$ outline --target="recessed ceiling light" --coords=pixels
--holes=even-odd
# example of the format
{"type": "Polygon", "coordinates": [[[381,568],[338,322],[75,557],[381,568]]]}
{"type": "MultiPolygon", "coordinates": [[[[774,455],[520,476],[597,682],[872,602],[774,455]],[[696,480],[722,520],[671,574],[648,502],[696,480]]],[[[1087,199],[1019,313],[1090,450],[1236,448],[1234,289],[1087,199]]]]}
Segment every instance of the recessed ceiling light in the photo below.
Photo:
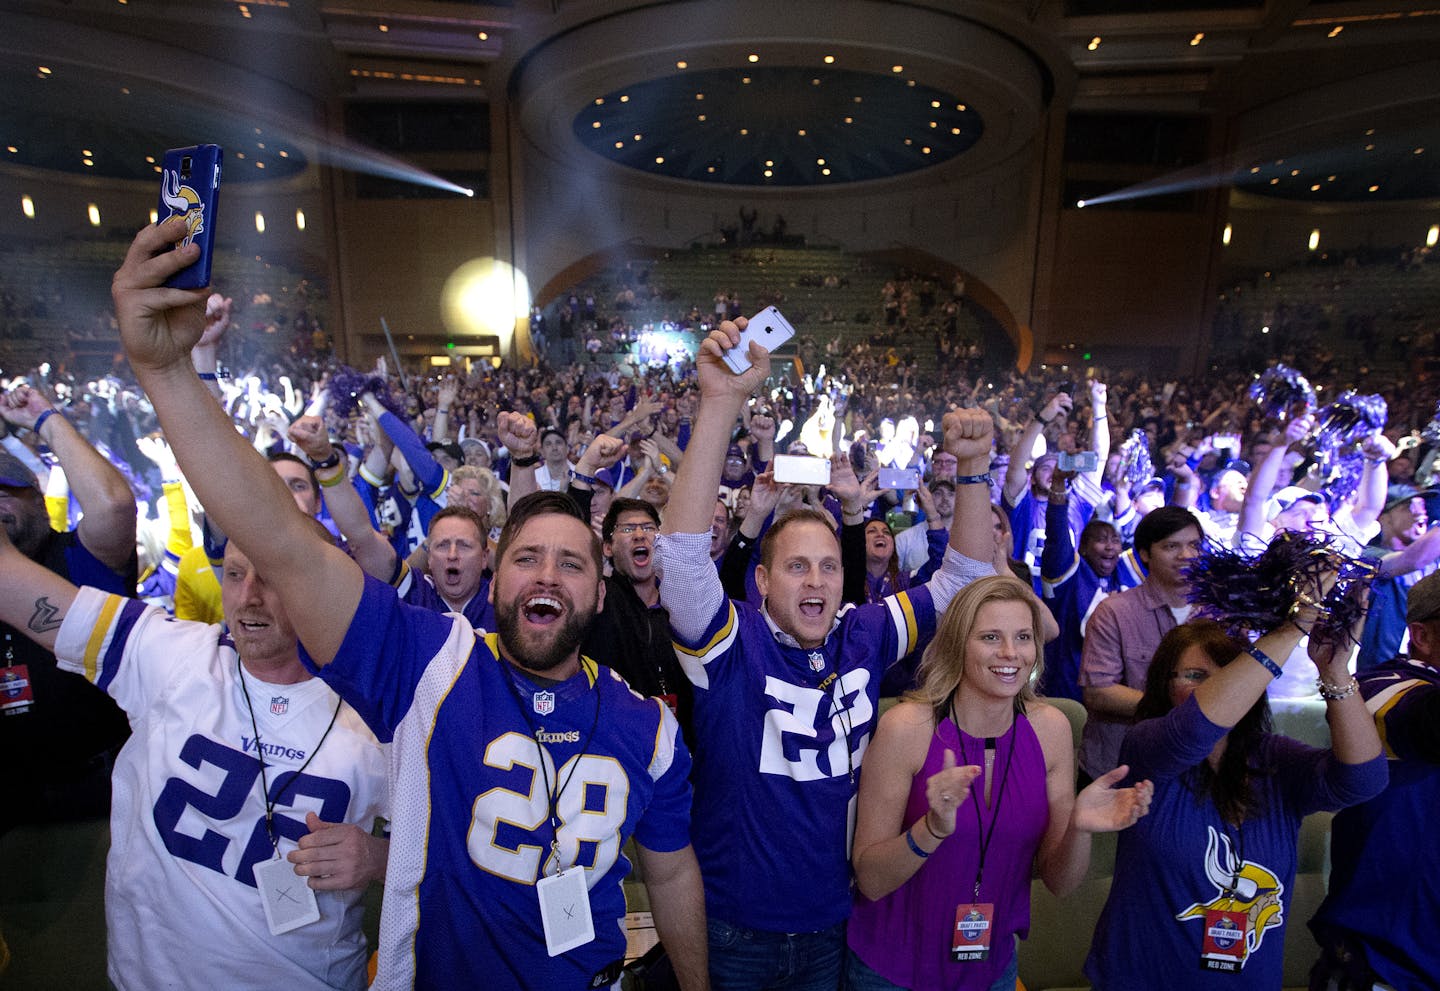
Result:
{"type": "Polygon", "coordinates": [[[965,112],[967,109],[967,105],[962,103],[956,105],[956,110],[960,112],[965,112]]]}
{"type": "Polygon", "coordinates": [[[1413,150],[1413,154],[1418,155],[1423,154],[1425,150],[1424,147],[1418,147],[1413,150]]]}
{"type": "Polygon", "coordinates": [[[922,153],[927,155],[931,153],[931,148],[927,146],[922,147],[922,153]]]}
{"type": "Polygon", "coordinates": [[[907,87],[911,87],[911,88],[915,87],[916,83],[915,79],[907,80],[907,87]]]}
{"type": "Polygon", "coordinates": [[[1192,38],[1189,43],[1191,47],[1198,46],[1205,36],[1203,32],[1197,32],[1192,38]]]}
{"type": "Polygon", "coordinates": [[[930,104],[931,107],[937,109],[941,106],[940,102],[932,100],[930,104]]]}
{"type": "Polygon", "coordinates": [[[1327,36],[1329,38],[1334,38],[1340,34],[1343,30],[1343,25],[1337,25],[1331,29],[1327,36]]]}
{"type": "Polygon", "coordinates": [[[256,160],[256,167],[261,169],[265,168],[265,162],[256,160]]]}
{"type": "Polygon", "coordinates": [[[665,160],[663,156],[657,156],[655,159],[655,164],[664,164],[665,160]]]}
{"type": "Polygon", "coordinates": [[[843,120],[845,124],[853,124],[853,117],[846,116],[843,120]]]}
{"type": "Polygon", "coordinates": [[[712,174],[716,171],[714,166],[711,166],[707,167],[707,172],[712,174]]]}
{"type": "Polygon", "coordinates": [[[768,167],[774,167],[774,160],[766,160],[765,165],[768,167]]]}
{"type": "Polygon", "coordinates": [[[812,78],[812,86],[820,86],[820,78],[812,78]]]}
{"type": "Polygon", "coordinates": [[[763,174],[767,178],[773,177],[773,173],[771,169],[766,169],[763,174]]]}
{"type": "Polygon", "coordinates": [[[605,101],[604,102],[604,98],[596,98],[593,103],[597,106],[603,105],[605,101]]]}
{"type": "Polygon", "coordinates": [[[688,62],[684,60],[680,60],[676,62],[676,68],[681,70],[688,68],[688,62]]]}
{"type": "Polygon", "coordinates": [[[282,158],[288,158],[288,151],[282,149],[279,152],[279,156],[282,158]]]}
{"type": "Polygon", "coordinates": [[[42,76],[48,76],[52,74],[52,70],[48,67],[43,65],[38,67],[38,73],[42,76]]]}
{"type": "Polygon", "coordinates": [[[619,99],[621,103],[625,103],[629,102],[629,95],[622,95],[619,99]]]}
{"type": "Polygon", "coordinates": [[[482,41],[487,41],[489,38],[488,32],[481,31],[477,33],[477,38],[482,41]]]}
{"type": "Polygon", "coordinates": [[[378,25],[378,28],[381,33],[388,33],[389,29],[388,25],[382,23],[378,25]]]}
{"type": "Polygon", "coordinates": [[[1290,171],[1290,177],[1296,177],[1300,174],[1298,169],[1290,171]]]}
{"type": "Polygon", "coordinates": [[[1250,174],[1257,174],[1260,170],[1260,166],[1255,166],[1250,169],[1250,174]]]}
{"type": "MultiPolygon", "coordinates": [[[[14,154],[18,153],[18,147],[13,145],[9,145],[6,149],[8,153],[14,154]]],[[[153,158],[149,158],[148,161],[153,162],[153,158]]]]}
{"type": "Polygon", "coordinates": [[[698,101],[704,100],[705,97],[703,93],[697,92],[695,95],[695,99],[698,101]]]}
{"type": "Polygon", "coordinates": [[[934,121],[929,121],[929,127],[933,129],[938,127],[938,122],[934,121]]]}
{"type": "Polygon", "coordinates": [[[831,169],[827,168],[822,169],[822,174],[827,176],[831,174],[831,169]]]}
{"type": "Polygon", "coordinates": [[[741,136],[748,136],[749,133],[748,128],[741,128],[739,132],[741,136]]]}
{"type": "Polygon", "coordinates": [[[1367,188],[1370,193],[1376,193],[1380,187],[1377,185],[1372,185],[1367,188]]]}
{"type": "Polygon", "coordinates": [[[90,158],[83,159],[83,164],[88,167],[94,167],[94,160],[90,158]]]}
{"type": "Polygon", "coordinates": [[[958,127],[951,127],[951,135],[959,135],[961,132],[958,127]]]}
{"type": "Polygon", "coordinates": [[[859,104],[863,102],[863,97],[857,95],[857,96],[853,97],[853,103],[859,104]]]}
{"type": "Polygon", "coordinates": [[[891,72],[898,74],[902,72],[904,68],[903,65],[897,64],[892,66],[891,72]]]}
{"type": "Polygon", "coordinates": [[[749,62],[754,63],[759,62],[759,55],[752,53],[747,56],[749,62]]]}
{"type": "Polygon", "coordinates": [[[592,121],[592,129],[597,129],[601,127],[601,123],[598,121],[592,121]]]}
{"type": "Polygon", "coordinates": [[[823,59],[825,64],[833,64],[835,61],[835,56],[831,55],[825,55],[823,59]]]}
{"type": "Polygon", "coordinates": [[[752,82],[751,77],[747,76],[742,77],[742,84],[748,85],[752,82]]]}
{"type": "Polygon", "coordinates": [[[623,141],[617,141],[613,144],[615,148],[620,149],[624,147],[623,141]]]}
{"type": "Polygon", "coordinates": [[[1093,36],[1087,46],[1088,51],[1096,51],[1100,45],[1102,40],[1100,36],[1093,36]]]}
{"type": "Polygon", "coordinates": [[[1375,146],[1373,143],[1365,145],[1365,151],[1370,151],[1374,150],[1375,146]]]}
{"type": "Polygon", "coordinates": [[[1375,132],[1375,128],[1370,128],[1365,131],[1365,136],[1372,136],[1375,132]]]}
{"type": "Polygon", "coordinates": [[[1316,183],[1318,184],[1313,184],[1309,189],[1313,192],[1318,192],[1320,188],[1320,184],[1316,183]]]}
{"type": "Polygon", "coordinates": [[[237,152],[237,158],[242,159],[242,160],[246,157],[244,152],[237,152]]]}
{"type": "Polygon", "coordinates": [[[707,119],[707,115],[701,114],[696,117],[699,122],[705,122],[707,119]]]}
{"type": "Polygon", "coordinates": [[[1279,183],[1279,177],[1273,178],[1269,180],[1269,184],[1274,185],[1279,183]]]}
{"type": "Polygon", "coordinates": [[[904,138],[904,143],[906,146],[910,146],[913,144],[912,139],[908,138],[904,138]]]}
{"type": "Polygon", "coordinates": [[[93,157],[93,152],[88,149],[82,149],[82,157],[93,157]]]}
{"type": "Polygon", "coordinates": [[[797,130],[797,135],[803,137],[807,135],[807,130],[802,128],[797,130]]]}
{"type": "Polygon", "coordinates": [[[633,136],[633,140],[637,142],[642,140],[642,134],[636,132],[633,136]]]}
{"type": "Polygon", "coordinates": [[[825,158],[818,158],[816,161],[818,165],[822,166],[826,164],[825,158]]]}

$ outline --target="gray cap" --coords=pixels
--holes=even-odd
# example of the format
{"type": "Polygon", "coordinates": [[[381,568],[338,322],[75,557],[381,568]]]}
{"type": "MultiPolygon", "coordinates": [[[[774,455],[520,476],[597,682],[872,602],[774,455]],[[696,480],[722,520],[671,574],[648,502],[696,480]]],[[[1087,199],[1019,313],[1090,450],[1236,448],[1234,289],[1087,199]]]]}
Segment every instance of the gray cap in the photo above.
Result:
{"type": "Polygon", "coordinates": [[[1440,572],[1435,572],[1423,578],[1410,589],[1407,600],[1407,623],[1424,622],[1440,618],[1440,572]]]}
{"type": "Polygon", "coordinates": [[[27,465],[7,450],[0,449],[0,487],[15,488],[30,488],[39,489],[39,485],[35,475],[27,465]]]}

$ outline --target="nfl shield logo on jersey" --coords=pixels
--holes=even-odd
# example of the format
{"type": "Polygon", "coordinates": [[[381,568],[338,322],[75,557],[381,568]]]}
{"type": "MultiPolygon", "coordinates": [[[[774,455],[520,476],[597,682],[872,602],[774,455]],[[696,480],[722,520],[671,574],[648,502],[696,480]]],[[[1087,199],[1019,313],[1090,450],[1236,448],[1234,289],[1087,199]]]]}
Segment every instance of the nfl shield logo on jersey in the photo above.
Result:
{"type": "Polygon", "coordinates": [[[555,708],[555,694],[550,691],[534,692],[533,699],[533,708],[536,713],[543,716],[551,714],[555,708]]]}
{"type": "Polygon", "coordinates": [[[287,697],[279,696],[271,698],[270,705],[270,711],[275,715],[284,715],[288,710],[289,701],[287,697]]]}
{"type": "Polygon", "coordinates": [[[825,666],[825,660],[823,656],[820,652],[813,652],[809,654],[809,664],[813,671],[818,672],[822,671],[825,666]]]}

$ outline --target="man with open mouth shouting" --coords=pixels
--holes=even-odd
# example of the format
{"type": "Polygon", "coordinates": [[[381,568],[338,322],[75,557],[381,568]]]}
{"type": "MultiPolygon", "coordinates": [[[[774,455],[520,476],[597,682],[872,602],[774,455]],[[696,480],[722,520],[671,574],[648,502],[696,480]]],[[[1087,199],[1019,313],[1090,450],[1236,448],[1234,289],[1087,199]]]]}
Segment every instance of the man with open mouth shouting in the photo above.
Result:
{"type": "Polygon", "coordinates": [[[689,842],[689,760],[674,718],[661,702],[635,695],[616,674],[579,655],[579,639],[603,598],[598,540],[564,493],[536,492],[513,505],[498,544],[491,593],[498,632],[480,637],[465,618],[402,604],[393,588],[370,576],[292,511],[280,512],[291,498],[204,389],[188,355],[203,329],[203,292],[163,288],[164,279],[195,260],[195,248],[170,248],[183,237],[183,225],[148,226],[138,234],[112,286],[123,343],[186,475],[207,507],[284,602],[304,602],[292,617],[304,661],[357,710],[383,742],[388,740],[394,816],[378,955],[377,989],[470,987],[595,988],[616,984],[625,952],[623,878],[630,868],[621,848],[634,835],[658,931],[684,988],[707,986],[700,875],[689,842]]]}
{"type": "MultiPolygon", "coordinates": [[[[665,516],[658,548],[666,576],[660,587],[684,671],[694,687],[696,747],[694,841],[705,885],[712,987],[725,988],[832,989],[837,986],[845,947],[844,924],[850,908],[849,845],[858,771],[876,721],[880,677],[886,667],[930,640],[937,615],[970,579],[994,573],[988,480],[993,424],[983,410],[956,410],[944,418],[945,447],[958,461],[956,513],[945,561],[930,582],[861,607],[841,607],[842,571],[833,518],[825,513],[799,509],[776,520],[765,537],[754,579],[765,601],[761,609],[726,599],[710,556],[710,517],[734,424],[743,404],[769,373],[769,356],[757,343],[749,346],[750,370],[736,376],[721,359],[724,351],[738,343],[744,320],[713,330],[696,356],[702,402],[665,516]]],[[[841,500],[846,526],[863,526],[866,495],[845,454],[832,459],[830,491],[841,500]]]]}

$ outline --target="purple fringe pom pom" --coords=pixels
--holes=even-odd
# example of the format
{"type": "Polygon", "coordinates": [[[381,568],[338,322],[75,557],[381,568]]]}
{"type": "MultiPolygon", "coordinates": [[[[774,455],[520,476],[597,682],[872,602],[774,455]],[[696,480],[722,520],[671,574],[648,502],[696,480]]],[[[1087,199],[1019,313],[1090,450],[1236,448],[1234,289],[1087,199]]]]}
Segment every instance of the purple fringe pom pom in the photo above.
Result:
{"type": "Polygon", "coordinates": [[[1119,447],[1119,476],[1132,489],[1149,481],[1154,475],[1153,459],[1150,452],[1148,435],[1142,430],[1136,428],[1119,447]]]}
{"type": "Polygon", "coordinates": [[[368,390],[391,412],[402,418],[406,415],[403,406],[397,406],[392,396],[389,385],[383,377],[363,374],[348,366],[341,366],[331,374],[327,388],[328,406],[340,417],[349,418],[359,406],[359,396],[368,390]]]}
{"type": "Polygon", "coordinates": [[[1371,564],[1347,557],[1334,546],[1333,538],[1317,533],[1280,532],[1259,555],[1248,555],[1210,541],[1186,568],[1190,599],[1199,614],[1217,621],[1233,635],[1244,638],[1277,629],[1288,618],[1302,588],[1311,587],[1320,576],[1329,571],[1339,572],[1336,584],[1319,608],[1326,627],[1349,631],[1365,613],[1361,590],[1367,588],[1375,574],[1371,564]]]}
{"type": "Polygon", "coordinates": [[[1249,395],[1259,405],[1265,417],[1280,420],[1313,412],[1316,405],[1316,393],[1306,378],[1298,371],[1284,364],[1279,363],[1263,372],[1249,388],[1249,395]],[[1303,410],[1297,411],[1296,406],[1303,406],[1303,410]]]}

